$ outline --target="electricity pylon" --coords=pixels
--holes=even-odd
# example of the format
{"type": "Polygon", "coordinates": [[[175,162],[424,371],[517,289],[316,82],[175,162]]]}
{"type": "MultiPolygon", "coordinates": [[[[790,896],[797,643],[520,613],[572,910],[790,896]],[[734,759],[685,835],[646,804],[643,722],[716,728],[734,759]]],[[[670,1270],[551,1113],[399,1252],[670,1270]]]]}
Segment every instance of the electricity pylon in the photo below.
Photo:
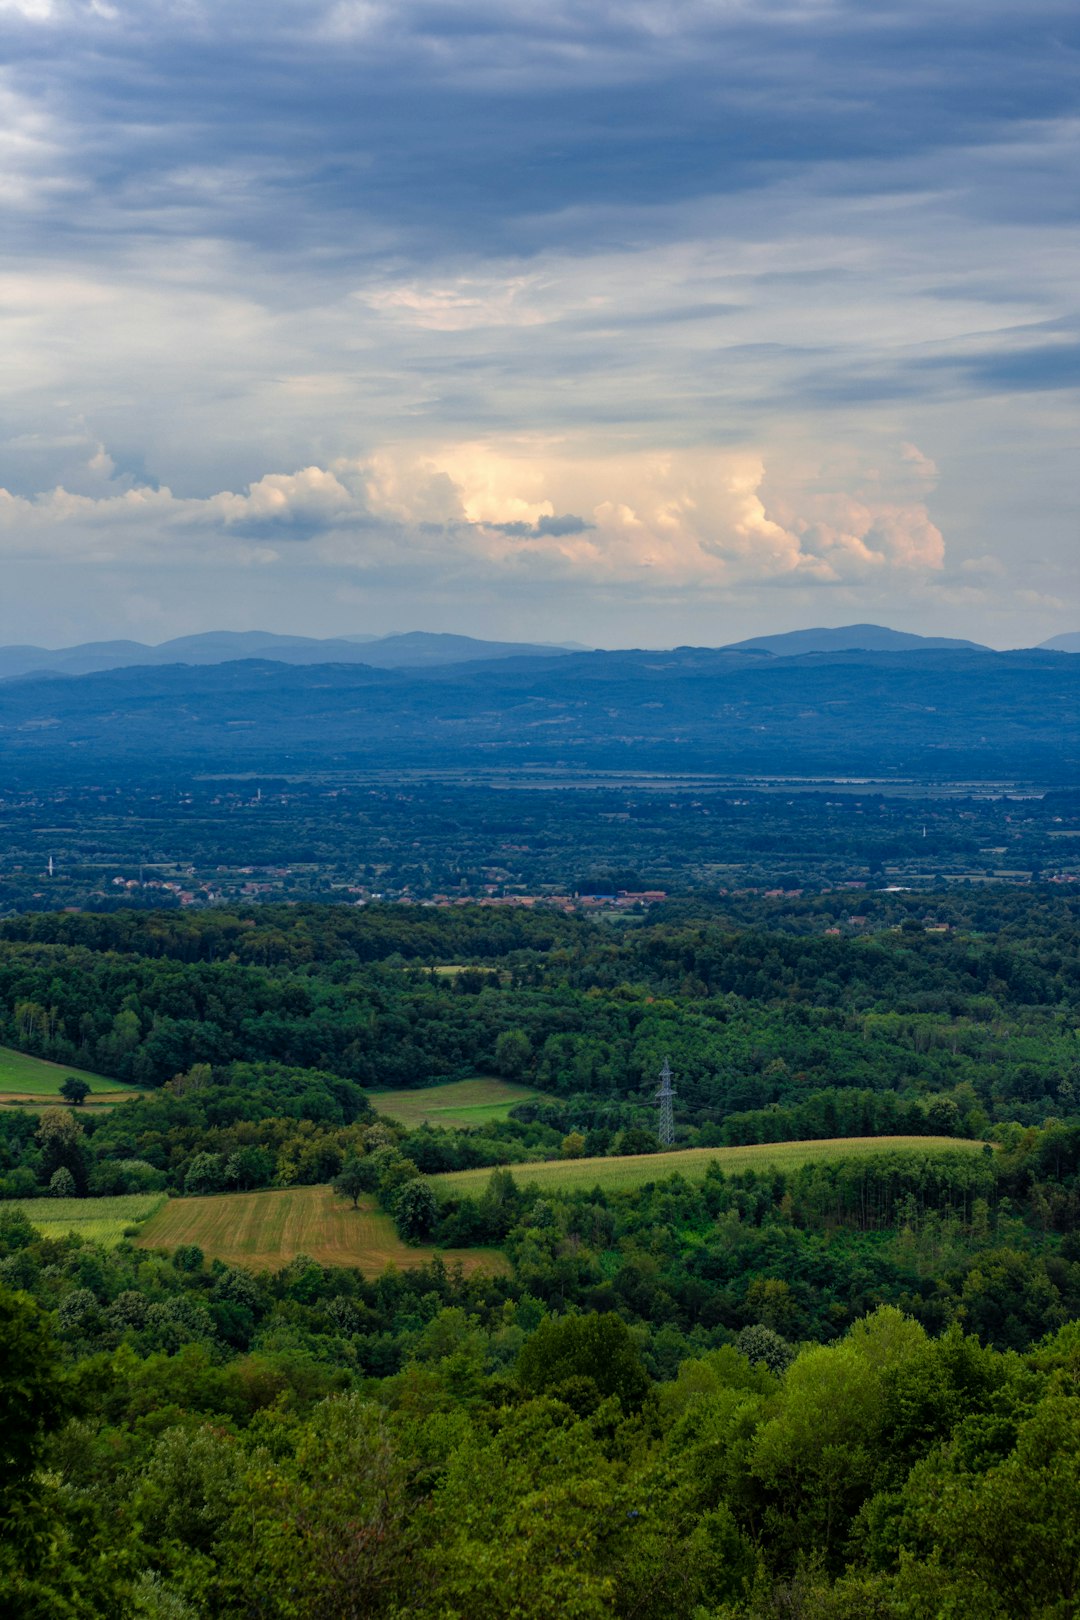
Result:
{"type": "Polygon", "coordinates": [[[658,1139],[662,1146],[671,1146],[674,1141],[673,1099],[676,1094],[672,1086],[672,1073],[666,1057],[660,1075],[660,1087],[655,1094],[660,1106],[659,1112],[658,1139]]]}

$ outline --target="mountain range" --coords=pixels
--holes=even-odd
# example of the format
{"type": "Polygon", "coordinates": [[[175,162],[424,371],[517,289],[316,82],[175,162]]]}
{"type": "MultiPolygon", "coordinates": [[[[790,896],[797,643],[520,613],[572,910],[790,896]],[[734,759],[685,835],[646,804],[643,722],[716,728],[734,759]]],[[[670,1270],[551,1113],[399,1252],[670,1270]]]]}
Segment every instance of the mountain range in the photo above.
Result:
{"type": "Polygon", "coordinates": [[[727,645],[725,651],[762,651],[784,656],[793,656],[805,653],[851,651],[960,650],[991,651],[989,647],[975,642],[950,638],[928,637],[872,624],[857,624],[834,628],[819,627],[756,637],[727,645]]]}
{"type": "MultiPolygon", "coordinates": [[[[204,667],[254,658],[293,665],[358,664],[381,669],[422,668],[515,658],[550,658],[591,650],[575,643],[541,644],[478,639],[463,635],[417,631],[380,636],[357,634],[325,639],[255,631],[216,631],[172,639],[156,645],[127,640],[91,642],[54,650],[31,645],[0,646],[0,681],[32,675],[78,676],[121,668],[178,664],[204,667]]],[[[761,636],[728,644],[716,650],[787,657],[810,653],[928,651],[992,651],[989,647],[969,640],[922,636],[870,623],[837,627],[819,627],[761,636]]],[[[1080,633],[1061,635],[1043,644],[1045,649],[1080,653],[1080,633]]]]}
{"type": "Polygon", "coordinates": [[[0,680],[32,674],[81,675],[126,667],[177,664],[212,665],[254,658],[296,665],[357,663],[380,668],[417,667],[520,656],[554,656],[583,648],[573,646],[516,643],[480,640],[463,635],[411,632],[380,637],[361,635],[322,639],[254,631],[242,632],[216,631],[173,639],[155,646],[128,640],[92,642],[61,649],[47,649],[30,645],[0,647],[0,680]]]}
{"type": "Polygon", "coordinates": [[[300,666],[254,659],[211,665],[116,669],[75,678],[29,677],[0,683],[0,763],[4,783],[174,781],[186,774],[289,774],[344,770],[483,774],[529,771],[550,780],[581,779],[596,771],[725,774],[761,777],[898,777],[902,779],[1080,784],[1080,660],[1051,650],[1004,652],[919,646],[912,650],[845,649],[780,656],[766,649],[568,651],[389,669],[358,662],[300,666]]]}

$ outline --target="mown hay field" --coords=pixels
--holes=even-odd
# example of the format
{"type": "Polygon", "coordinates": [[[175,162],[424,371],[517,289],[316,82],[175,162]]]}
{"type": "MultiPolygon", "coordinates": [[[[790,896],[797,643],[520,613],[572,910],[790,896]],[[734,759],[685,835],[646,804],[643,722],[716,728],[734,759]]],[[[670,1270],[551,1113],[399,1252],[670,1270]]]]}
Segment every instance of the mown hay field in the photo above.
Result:
{"type": "MultiPolygon", "coordinates": [[[[983,1143],[938,1136],[887,1136],[828,1139],[730,1147],[689,1149],[663,1153],[550,1161],[508,1167],[520,1186],[532,1185],[561,1191],[600,1188],[607,1190],[631,1190],[678,1173],[690,1181],[703,1180],[710,1165],[715,1163],[726,1173],[775,1168],[794,1169],[808,1163],[844,1160],[886,1154],[903,1148],[927,1152],[981,1152],[983,1143]]],[[[440,1195],[481,1195],[492,1174],[490,1167],[435,1175],[430,1181],[440,1195]]]]}
{"type": "Polygon", "coordinates": [[[533,1088],[508,1082],[493,1076],[477,1076],[463,1081],[449,1082],[423,1088],[368,1092],[370,1102],[378,1112],[411,1128],[427,1123],[455,1127],[486,1124],[506,1119],[512,1107],[522,1102],[550,1100],[533,1088]]]}
{"type": "Polygon", "coordinates": [[[99,1198],[38,1198],[13,1200],[2,1207],[22,1210],[34,1226],[44,1237],[57,1238],[73,1233],[111,1247],[120,1242],[128,1228],[145,1220],[166,1202],[166,1193],[155,1192],[99,1198]]]}
{"type": "Polygon", "coordinates": [[[392,1264],[399,1269],[413,1269],[432,1260],[437,1251],[448,1265],[460,1261],[466,1270],[506,1270],[505,1259],[496,1249],[445,1250],[408,1246],[398,1237],[392,1219],[366,1198],[355,1211],[347,1200],[336,1197],[329,1186],[321,1185],[168,1200],[143,1227],[137,1240],[139,1247],[170,1249],[196,1243],[207,1256],[252,1269],[280,1269],[300,1253],[323,1264],[356,1267],[368,1274],[377,1274],[392,1264]]]}
{"type": "Polygon", "coordinates": [[[0,1045],[0,1105],[68,1106],[60,1091],[63,1082],[70,1077],[81,1079],[90,1087],[90,1095],[83,1106],[90,1107],[111,1105],[139,1094],[127,1084],[67,1065],[58,1064],[0,1045]]]}

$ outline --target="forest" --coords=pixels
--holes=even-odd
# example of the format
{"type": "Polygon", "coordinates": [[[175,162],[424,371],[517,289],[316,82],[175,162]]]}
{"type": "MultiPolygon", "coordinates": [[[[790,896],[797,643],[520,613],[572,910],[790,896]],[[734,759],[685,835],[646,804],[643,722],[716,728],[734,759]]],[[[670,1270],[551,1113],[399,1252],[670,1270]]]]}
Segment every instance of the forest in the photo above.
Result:
{"type": "Polygon", "coordinates": [[[47,1097],[0,1107],[1,1578],[15,1617],[266,1620],[575,1615],[737,1620],[826,1617],[1065,1617],[1080,1595],[1080,1103],[1080,954],[1074,900],[1049,886],[861,897],[863,924],[837,935],[822,896],[667,901],[628,928],[550,911],[319,905],[20,914],[0,922],[0,1047],[126,1084],[114,1098],[47,1097]],[[147,1194],[195,1201],[332,1183],[343,1204],[380,1209],[418,1258],[410,1268],[364,1271],[295,1253],[276,1269],[246,1269],[189,1243],[158,1250],[137,1224],[111,1244],[34,1225],[35,1210],[147,1194]],[[656,1139],[655,1075],[666,1056],[677,1076],[674,1151],[851,1137],[888,1139],[875,1154],[685,1175],[656,1139]],[[515,1082],[528,1096],[474,1126],[409,1122],[380,1111],[381,1090],[416,1093],[479,1073],[515,1082]],[[610,1162],[632,1153],[650,1167],[631,1187],[528,1182],[531,1163],[610,1162]],[[438,1251],[499,1258],[464,1270],[438,1251]],[[439,1178],[468,1168],[467,1191],[439,1178]]]}

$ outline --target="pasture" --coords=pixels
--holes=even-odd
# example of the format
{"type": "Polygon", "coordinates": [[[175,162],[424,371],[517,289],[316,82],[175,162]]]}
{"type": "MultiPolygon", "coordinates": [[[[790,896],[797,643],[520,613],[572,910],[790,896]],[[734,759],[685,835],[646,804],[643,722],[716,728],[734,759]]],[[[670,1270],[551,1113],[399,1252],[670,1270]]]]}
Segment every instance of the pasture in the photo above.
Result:
{"type": "Polygon", "coordinates": [[[22,1210],[40,1234],[49,1238],[59,1238],[74,1233],[109,1247],[115,1246],[124,1237],[126,1229],[145,1220],[166,1202],[166,1193],[156,1192],[100,1198],[40,1198],[13,1200],[2,1207],[22,1210]]]}
{"type": "Polygon", "coordinates": [[[528,1086],[511,1083],[492,1076],[477,1076],[463,1081],[449,1082],[422,1088],[372,1092],[368,1094],[372,1105],[378,1112],[411,1129],[424,1123],[457,1128],[487,1124],[506,1119],[512,1107],[523,1102],[548,1100],[543,1094],[528,1086]]]}
{"type": "MultiPolygon", "coordinates": [[[[508,1167],[520,1186],[534,1185],[559,1191],[590,1189],[596,1185],[606,1191],[632,1190],[678,1173],[690,1181],[702,1181],[713,1163],[726,1173],[774,1168],[795,1169],[807,1163],[846,1160],[883,1154],[902,1149],[936,1152],[981,1152],[983,1143],[937,1136],[889,1136],[827,1139],[719,1148],[696,1148],[663,1153],[550,1161],[508,1167]]],[[[490,1167],[434,1175],[430,1181],[439,1195],[482,1195],[492,1173],[490,1167]]]]}
{"type": "Polygon", "coordinates": [[[391,1264],[400,1269],[416,1268],[440,1254],[448,1265],[460,1261],[466,1270],[506,1270],[506,1261],[498,1251],[486,1249],[443,1250],[405,1245],[397,1235],[392,1219],[366,1198],[355,1211],[349,1201],[336,1197],[329,1186],[319,1185],[201,1197],[183,1197],[167,1201],[143,1227],[136,1242],[140,1247],[171,1250],[186,1244],[197,1244],[206,1256],[253,1269],[279,1269],[301,1253],[325,1265],[357,1267],[367,1274],[377,1274],[391,1264]]]}
{"type": "Polygon", "coordinates": [[[82,1106],[87,1108],[106,1107],[140,1094],[127,1084],[67,1065],[54,1063],[7,1047],[0,1047],[0,1105],[39,1107],[55,1105],[68,1106],[60,1091],[61,1084],[69,1077],[81,1078],[90,1088],[90,1094],[82,1106]]]}

